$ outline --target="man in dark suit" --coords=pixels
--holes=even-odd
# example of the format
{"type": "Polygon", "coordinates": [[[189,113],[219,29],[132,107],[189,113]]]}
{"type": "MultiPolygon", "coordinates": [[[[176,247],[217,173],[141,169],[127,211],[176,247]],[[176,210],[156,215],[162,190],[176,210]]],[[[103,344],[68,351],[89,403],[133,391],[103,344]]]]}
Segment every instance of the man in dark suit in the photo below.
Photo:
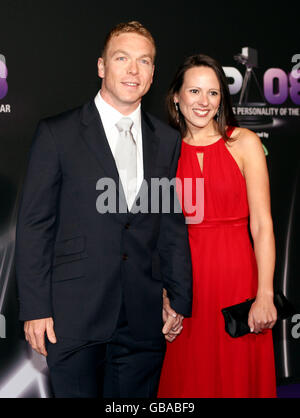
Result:
{"type": "Polygon", "coordinates": [[[184,216],[175,209],[176,192],[170,188],[170,212],[162,211],[162,194],[153,197],[150,179],[175,178],[180,149],[180,137],[178,133],[154,117],[142,111],[140,105],[142,97],[149,89],[153,79],[155,50],[154,40],[148,30],[136,21],[118,25],[109,33],[98,66],[99,75],[102,79],[101,90],[94,100],[79,108],[40,122],[31,149],[28,168],[18,217],[16,247],[16,265],[20,304],[20,319],[24,322],[25,338],[35,350],[47,357],[55,397],[97,397],[101,382],[103,397],[155,397],[165,349],[165,339],[172,341],[181,332],[183,316],[190,316],[192,286],[190,254],[184,216]],[[101,188],[107,179],[113,183],[108,200],[117,203],[106,211],[100,194],[109,192],[101,188]],[[152,202],[160,208],[151,213],[152,202]]]}

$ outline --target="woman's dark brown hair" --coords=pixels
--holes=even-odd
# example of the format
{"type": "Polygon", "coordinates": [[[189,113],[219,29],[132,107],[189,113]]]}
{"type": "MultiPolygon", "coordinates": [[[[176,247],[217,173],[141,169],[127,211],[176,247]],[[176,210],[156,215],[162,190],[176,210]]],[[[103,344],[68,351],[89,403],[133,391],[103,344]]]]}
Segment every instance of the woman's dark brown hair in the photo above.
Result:
{"type": "Polygon", "coordinates": [[[214,59],[206,55],[198,54],[186,58],[182,65],[179,68],[170,86],[166,99],[167,111],[170,125],[181,132],[182,137],[186,136],[187,132],[187,126],[183,115],[180,110],[179,105],[177,112],[174,102],[174,95],[179,92],[183,84],[186,71],[195,67],[208,67],[214,70],[220,85],[221,98],[218,115],[214,116],[220,133],[225,140],[229,140],[226,134],[226,126],[239,126],[233,112],[232,107],[231,98],[226,77],[221,65],[214,59]]]}

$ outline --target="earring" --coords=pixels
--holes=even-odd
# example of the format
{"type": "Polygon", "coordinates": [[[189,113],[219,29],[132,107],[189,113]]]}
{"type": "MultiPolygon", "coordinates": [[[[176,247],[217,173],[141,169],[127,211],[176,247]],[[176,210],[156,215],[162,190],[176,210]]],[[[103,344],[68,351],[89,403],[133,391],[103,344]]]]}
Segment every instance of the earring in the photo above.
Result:
{"type": "Polygon", "coordinates": [[[175,107],[176,111],[176,120],[178,124],[179,122],[179,106],[178,102],[174,102],[175,107]]]}

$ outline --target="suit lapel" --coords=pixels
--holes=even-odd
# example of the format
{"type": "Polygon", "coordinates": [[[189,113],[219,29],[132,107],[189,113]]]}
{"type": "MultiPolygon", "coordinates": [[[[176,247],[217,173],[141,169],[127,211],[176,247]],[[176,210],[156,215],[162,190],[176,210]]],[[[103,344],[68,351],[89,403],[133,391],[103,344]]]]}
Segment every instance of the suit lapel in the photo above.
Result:
{"type": "MultiPolygon", "coordinates": [[[[142,137],[143,159],[144,183],[146,180],[147,188],[142,185],[136,196],[135,202],[138,208],[142,202],[138,203],[138,199],[146,199],[148,208],[149,211],[151,207],[151,178],[153,177],[156,158],[159,146],[159,140],[155,133],[155,129],[151,121],[146,113],[142,111],[141,119],[142,137]]],[[[129,213],[133,221],[137,216],[141,216],[142,212],[138,212],[137,214],[129,213]]]]}
{"type": "Polygon", "coordinates": [[[90,101],[90,102],[83,106],[81,119],[82,133],[83,138],[90,150],[104,170],[108,178],[114,179],[116,185],[116,189],[119,190],[119,177],[117,167],[107,140],[100,116],[93,100],[90,101]]]}
{"type": "Polygon", "coordinates": [[[155,162],[159,146],[159,140],[155,133],[155,129],[151,121],[146,113],[142,110],[142,129],[143,151],[143,156],[144,176],[144,180],[146,180],[150,189],[151,183],[151,178],[153,173],[154,163],[155,162]]]}

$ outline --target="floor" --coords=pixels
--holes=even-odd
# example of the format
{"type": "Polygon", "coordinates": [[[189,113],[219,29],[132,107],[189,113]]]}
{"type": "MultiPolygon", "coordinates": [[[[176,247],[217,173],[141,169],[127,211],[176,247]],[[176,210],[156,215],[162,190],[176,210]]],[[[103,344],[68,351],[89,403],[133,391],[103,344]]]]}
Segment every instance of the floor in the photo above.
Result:
{"type": "Polygon", "coordinates": [[[300,384],[288,384],[286,385],[282,385],[277,387],[277,397],[280,398],[300,398],[300,384]]]}

